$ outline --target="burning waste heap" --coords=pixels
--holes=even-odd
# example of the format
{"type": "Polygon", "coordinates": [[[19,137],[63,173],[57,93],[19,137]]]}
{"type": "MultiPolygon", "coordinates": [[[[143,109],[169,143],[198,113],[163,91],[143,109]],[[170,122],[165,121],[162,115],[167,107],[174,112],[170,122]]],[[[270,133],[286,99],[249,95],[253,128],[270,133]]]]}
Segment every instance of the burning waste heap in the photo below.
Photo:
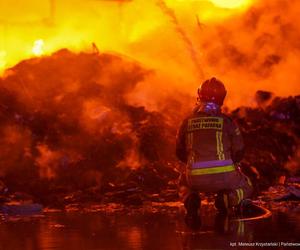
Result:
{"type": "MultiPolygon", "coordinates": [[[[0,165],[1,180],[9,187],[10,200],[26,194],[34,200],[47,206],[60,207],[73,203],[95,202],[117,202],[133,205],[141,205],[145,201],[164,201],[177,200],[176,182],[180,166],[174,155],[175,136],[181,120],[186,113],[187,102],[193,103],[193,98],[187,97],[182,98],[173,96],[169,99],[171,104],[162,105],[159,112],[149,111],[145,107],[132,105],[128,100],[128,95],[151,73],[135,62],[110,54],[73,53],[67,50],[61,50],[50,56],[26,60],[9,69],[0,80],[0,102],[1,106],[0,119],[1,146],[0,165]]],[[[271,93],[259,91],[256,96],[259,104],[257,108],[240,107],[230,114],[240,124],[246,143],[246,155],[242,167],[253,179],[258,189],[263,189],[275,183],[280,176],[299,175],[297,167],[297,153],[300,131],[300,97],[274,98],[271,93]]]]}
{"type": "Polygon", "coordinates": [[[122,182],[129,178],[138,182],[138,186],[150,184],[147,178],[156,177],[156,182],[150,189],[159,190],[164,183],[166,178],[174,177],[170,166],[163,167],[163,162],[174,161],[173,150],[175,127],[170,129],[165,118],[162,114],[147,111],[142,107],[135,107],[127,104],[126,96],[149,73],[135,63],[128,62],[116,56],[105,54],[74,54],[66,50],[62,50],[49,57],[24,61],[7,71],[5,76],[1,81],[1,131],[3,142],[1,152],[1,174],[5,183],[10,187],[11,191],[20,191],[31,194],[41,202],[46,204],[57,203],[60,197],[81,189],[87,195],[90,188],[99,189],[91,194],[97,196],[101,190],[122,182]],[[139,174],[134,178],[133,170],[141,167],[149,172],[143,178],[139,174]],[[160,168],[165,168],[165,173],[158,173],[160,168]]]}

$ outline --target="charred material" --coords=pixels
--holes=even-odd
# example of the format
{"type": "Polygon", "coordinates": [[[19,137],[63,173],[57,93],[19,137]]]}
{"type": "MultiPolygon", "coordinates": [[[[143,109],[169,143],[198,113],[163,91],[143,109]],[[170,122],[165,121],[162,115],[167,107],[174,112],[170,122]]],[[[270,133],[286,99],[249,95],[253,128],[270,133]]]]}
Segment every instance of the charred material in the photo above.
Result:
{"type": "Polygon", "coordinates": [[[281,176],[299,175],[299,162],[295,164],[293,170],[287,168],[287,165],[295,155],[299,146],[299,130],[300,126],[299,119],[300,115],[299,96],[294,97],[282,98],[277,97],[272,100],[269,105],[263,107],[260,105],[263,98],[266,102],[272,96],[266,92],[259,91],[256,96],[257,99],[259,95],[259,108],[252,108],[242,107],[232,112],[232,116],[238,123],[242,131],[246,146],[245,158],[241,164],[246,173],[251,176],[259,189],[264,189],[278,182],[281,176]]]}

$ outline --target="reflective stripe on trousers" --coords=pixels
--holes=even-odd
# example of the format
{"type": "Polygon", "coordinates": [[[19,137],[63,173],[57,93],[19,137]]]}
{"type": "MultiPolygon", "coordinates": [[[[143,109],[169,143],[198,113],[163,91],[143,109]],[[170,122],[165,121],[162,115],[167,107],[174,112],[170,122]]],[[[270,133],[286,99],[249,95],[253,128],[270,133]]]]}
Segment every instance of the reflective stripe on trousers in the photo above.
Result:
{"type": "Polygon", "coordinates": [[[235,171],[235,166],[233,165],[227,165],[229,166],[225,166],[211,167],[207,168],[191,169],[190,174],[191,175],[202,175],[213,174],[224,173],[228,172],[235,171]]]}

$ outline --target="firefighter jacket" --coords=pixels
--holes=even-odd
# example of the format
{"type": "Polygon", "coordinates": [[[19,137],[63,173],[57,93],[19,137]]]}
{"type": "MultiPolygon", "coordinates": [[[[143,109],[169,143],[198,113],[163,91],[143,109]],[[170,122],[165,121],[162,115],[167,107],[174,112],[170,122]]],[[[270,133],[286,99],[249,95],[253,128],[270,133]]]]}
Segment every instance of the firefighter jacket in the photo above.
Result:
{"type": "Polygon", "coordinates": [[[216,166],[227,166],[239,161],[242,159],[244,146],[240,130],[231,118],[222,113],[219,106],[213,103],[202,103],[196,107],[192,114],[187,117],[183,122],[177,134],[176,151],[177,158],[188,165],[192,168],[208,168],[216,166]]]}

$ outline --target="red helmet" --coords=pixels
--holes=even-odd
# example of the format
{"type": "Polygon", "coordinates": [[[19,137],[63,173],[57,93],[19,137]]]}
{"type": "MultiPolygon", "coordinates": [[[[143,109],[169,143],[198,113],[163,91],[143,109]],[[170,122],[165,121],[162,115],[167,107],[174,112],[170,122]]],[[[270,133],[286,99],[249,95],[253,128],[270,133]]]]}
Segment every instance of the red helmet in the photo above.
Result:
{"type": "Polygon", "coordinates": [[[227,92],[223,83],[214,77],[210,79],[205,81],[204,81],[198,89],[198,99],[199,97],[200,101],[209,102],[213,102],[221,106],[223,105],[223,102],[227,93],[227,92]]]}

